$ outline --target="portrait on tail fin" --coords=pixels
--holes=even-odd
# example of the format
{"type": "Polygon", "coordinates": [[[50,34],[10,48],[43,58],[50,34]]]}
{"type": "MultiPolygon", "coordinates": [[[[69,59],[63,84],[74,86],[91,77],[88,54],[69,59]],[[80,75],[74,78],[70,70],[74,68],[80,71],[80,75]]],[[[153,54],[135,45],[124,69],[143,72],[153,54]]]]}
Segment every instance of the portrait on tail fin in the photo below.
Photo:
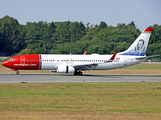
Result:
{"type": "Polygon", "coordinates": [[[135,48],[136,53],[140,53],[139,54],[143,52],[144,52],[145,48],[144,42],[145,43],[143,39],[140,39],[137,44],[135,48]]]}

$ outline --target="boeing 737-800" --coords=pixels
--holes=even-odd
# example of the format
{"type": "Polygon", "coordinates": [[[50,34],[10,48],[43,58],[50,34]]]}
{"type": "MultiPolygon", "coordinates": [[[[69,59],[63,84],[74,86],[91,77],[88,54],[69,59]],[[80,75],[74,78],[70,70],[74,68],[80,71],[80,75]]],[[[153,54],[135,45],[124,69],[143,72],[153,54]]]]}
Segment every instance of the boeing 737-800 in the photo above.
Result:
{"type": "Polygon", "coordinates": [[[126,51],[118,53],[116,51],[114,55],[101,55],[97,54],[85,55],[76,55],[70,54],[70,55],[50,54],[41,54],[21,55],[12,57],[9,59],[3,62],[2,65],[12,69],[12,70],[17,71],[17,74],[19,74],[19,70],[51,70],[51,72],[64,73],[74,73],[74,75],[82,75],[81,71],[86,70],[104,70],[115,69],[129,66],[137,64],[142,62],[151,57],[155,57],[157,55],[151,56],[146,56],[145,54],[152,29],[153,28],[146,28],[134,42],[126,51]]]}

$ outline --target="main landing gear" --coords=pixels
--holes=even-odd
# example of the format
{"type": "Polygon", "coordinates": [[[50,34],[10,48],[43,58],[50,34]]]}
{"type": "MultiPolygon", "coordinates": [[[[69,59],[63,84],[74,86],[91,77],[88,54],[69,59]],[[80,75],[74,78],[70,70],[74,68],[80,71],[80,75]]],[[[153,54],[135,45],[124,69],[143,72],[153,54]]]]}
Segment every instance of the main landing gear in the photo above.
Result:
{"type": "Polygon", "coordinates": [[[75,70],[74,75],[83,75],[83,73],[81,71],[77,72],[77,70],[75,70]]]}

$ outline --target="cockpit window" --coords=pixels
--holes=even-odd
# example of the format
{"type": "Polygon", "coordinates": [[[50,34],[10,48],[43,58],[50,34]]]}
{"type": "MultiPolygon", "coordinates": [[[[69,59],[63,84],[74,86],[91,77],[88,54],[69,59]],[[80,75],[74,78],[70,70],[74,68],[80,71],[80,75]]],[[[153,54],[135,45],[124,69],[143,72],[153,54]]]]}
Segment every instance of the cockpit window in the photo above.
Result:
{"type": "Polygon", "coordinates": [[[11,61],[15,61],[15,59],[7,59],[11,61]]]}

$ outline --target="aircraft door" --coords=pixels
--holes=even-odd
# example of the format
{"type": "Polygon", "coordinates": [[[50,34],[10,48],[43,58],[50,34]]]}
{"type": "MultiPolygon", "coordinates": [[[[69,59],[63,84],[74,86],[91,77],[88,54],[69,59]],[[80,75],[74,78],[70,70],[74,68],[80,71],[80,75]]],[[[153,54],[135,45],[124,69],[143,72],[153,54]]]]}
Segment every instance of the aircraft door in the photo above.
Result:
{"type": "Polygon", "coordinates": [[[66,59],[66,63],[69,64],[73,64],[73,59],[72,58],[70,59],[66,59]]]}
{"type": "Polygon", "coordinates": [[[128,58],[124,57],[123,62],[124,65],[127,65],[127,59],[128,58]]]}
{"type": "Polygon", "coordinates": [[[20,58],[20,64],[25,64],[25,58],[26,57],[22,56],[20,58]]]}

